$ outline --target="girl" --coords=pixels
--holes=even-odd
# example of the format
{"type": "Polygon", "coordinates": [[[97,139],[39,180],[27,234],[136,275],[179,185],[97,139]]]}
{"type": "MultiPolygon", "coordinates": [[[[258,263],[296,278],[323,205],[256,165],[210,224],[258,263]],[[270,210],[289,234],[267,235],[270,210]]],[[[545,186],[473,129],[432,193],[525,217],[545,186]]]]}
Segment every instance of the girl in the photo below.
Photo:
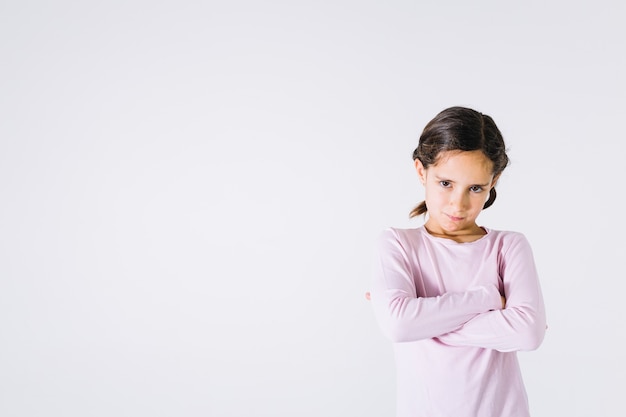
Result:
{"type": "Polygon", "coordinates": [[[442,111],[425,127],[413,156],[418,177],[425,189],[425,200],[410,213],[410,217],[425,214],[426,224],[414,229],[387,228],[380,236],[373,285],[367,296],[372,302],[377,320],[384,334],[393,342],[397,367],[397,417],[529,417],[529,408],[516,351],[537,349],[542,342],[546,328],[544,303],[531,248],[523,233],[495,230],[478,225],[476,221],[481,211],[495,203],[497,179],[509,162],[502,136],[492,118],[470,108],[452,107],[442,111]]]}

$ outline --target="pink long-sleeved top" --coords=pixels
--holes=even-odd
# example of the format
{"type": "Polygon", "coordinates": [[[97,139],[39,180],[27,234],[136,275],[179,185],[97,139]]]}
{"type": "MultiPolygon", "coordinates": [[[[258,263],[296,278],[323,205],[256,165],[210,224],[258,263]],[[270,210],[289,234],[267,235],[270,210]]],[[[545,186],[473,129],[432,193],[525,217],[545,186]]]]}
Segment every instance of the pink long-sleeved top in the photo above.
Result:
{"type": "Polygon", "coordinates": [[[534,350],[542,343],[546,327],[545,308],[531,247],[522,233],[484,229],[487,233],[475,242],[463,243],[432,236],[422,227],[415,229],[387,229],[380,235],[378,258],[371,290],[371,298],[376,317],[384,334],[394,342],[396,363],[397,417],[529,417],[529,406],[516,351],[534,350]],[[506,308],[502,309],[501,295],[506,297],[506,308]]]}

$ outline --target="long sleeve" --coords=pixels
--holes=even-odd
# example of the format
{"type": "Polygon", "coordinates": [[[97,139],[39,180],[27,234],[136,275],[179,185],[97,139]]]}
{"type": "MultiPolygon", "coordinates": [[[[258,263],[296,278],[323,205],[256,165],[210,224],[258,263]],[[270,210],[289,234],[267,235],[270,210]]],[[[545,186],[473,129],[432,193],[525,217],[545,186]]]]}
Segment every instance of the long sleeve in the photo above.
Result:
{"type": "Polygon", "coordinates": [[[537,272],[531,248],[525,237],[519,233],[511,236],[513,240],[507,243],[500,256],[500,273],[507,301],[505,309],[487,312],[475,316],[459,329],[438,337],[441,342],[450,345],[483,347],[505,352],[523,350],[533,350],[539,347],[543,340],[546,328],[546,317],[544,303],[537,272]]]}
{"type": "Polygon", "coordinates": [[[406,251],[411,246],[402,241],[395,230],[389,229],[381,234],[378,241],[378,248],[371,294],[373,305],[378,322],[384,334],[394,342],[408,342],[436,337],[457,330],[481,313],[501,308],[501,300],[498,288],[494,285],[483,285],[464,291],[444,293],[436,296],[426,297],[418,293],[415,276],[420,273],[416,269],[413,261],[409,259],[411,255],[406,251]]]}

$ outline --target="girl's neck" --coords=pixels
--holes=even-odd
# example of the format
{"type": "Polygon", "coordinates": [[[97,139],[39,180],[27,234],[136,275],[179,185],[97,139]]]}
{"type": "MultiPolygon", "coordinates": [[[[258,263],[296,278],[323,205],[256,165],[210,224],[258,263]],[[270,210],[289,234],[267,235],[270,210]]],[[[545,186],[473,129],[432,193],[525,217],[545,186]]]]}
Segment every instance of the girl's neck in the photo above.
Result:
{"type": "Polygon", "coordinates": [[[424,226],[425,229],[430,235],[435,237],[449,239],[459,243],[467,243],[475,241],[481,238],[487,233],[485,229],[476,225],[470,230],[464,230],[448,233],[444,230],[439,230],[438,228],[434,228],[427,223],[424,226]]]}

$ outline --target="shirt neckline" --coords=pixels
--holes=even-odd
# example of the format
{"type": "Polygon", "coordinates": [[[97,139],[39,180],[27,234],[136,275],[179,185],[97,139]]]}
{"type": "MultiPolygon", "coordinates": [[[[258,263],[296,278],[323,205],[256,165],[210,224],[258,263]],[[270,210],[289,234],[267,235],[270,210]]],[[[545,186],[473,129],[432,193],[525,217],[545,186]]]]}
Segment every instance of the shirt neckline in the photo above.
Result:
{"type": "Polygon", "coordinates": [[[484,226],[478,226],[486,232],[484,235],[475,240],[467,242],[458,242],[453,239],[435,236],[429,233],[423,224],[419,229],[423,235],[424,234],[428,238],[432,240],[441,242],[442,243],[454,246],[461,245],[467,245],[476,244],[486,239],[491,233],[491,229],[484,226]]]}

